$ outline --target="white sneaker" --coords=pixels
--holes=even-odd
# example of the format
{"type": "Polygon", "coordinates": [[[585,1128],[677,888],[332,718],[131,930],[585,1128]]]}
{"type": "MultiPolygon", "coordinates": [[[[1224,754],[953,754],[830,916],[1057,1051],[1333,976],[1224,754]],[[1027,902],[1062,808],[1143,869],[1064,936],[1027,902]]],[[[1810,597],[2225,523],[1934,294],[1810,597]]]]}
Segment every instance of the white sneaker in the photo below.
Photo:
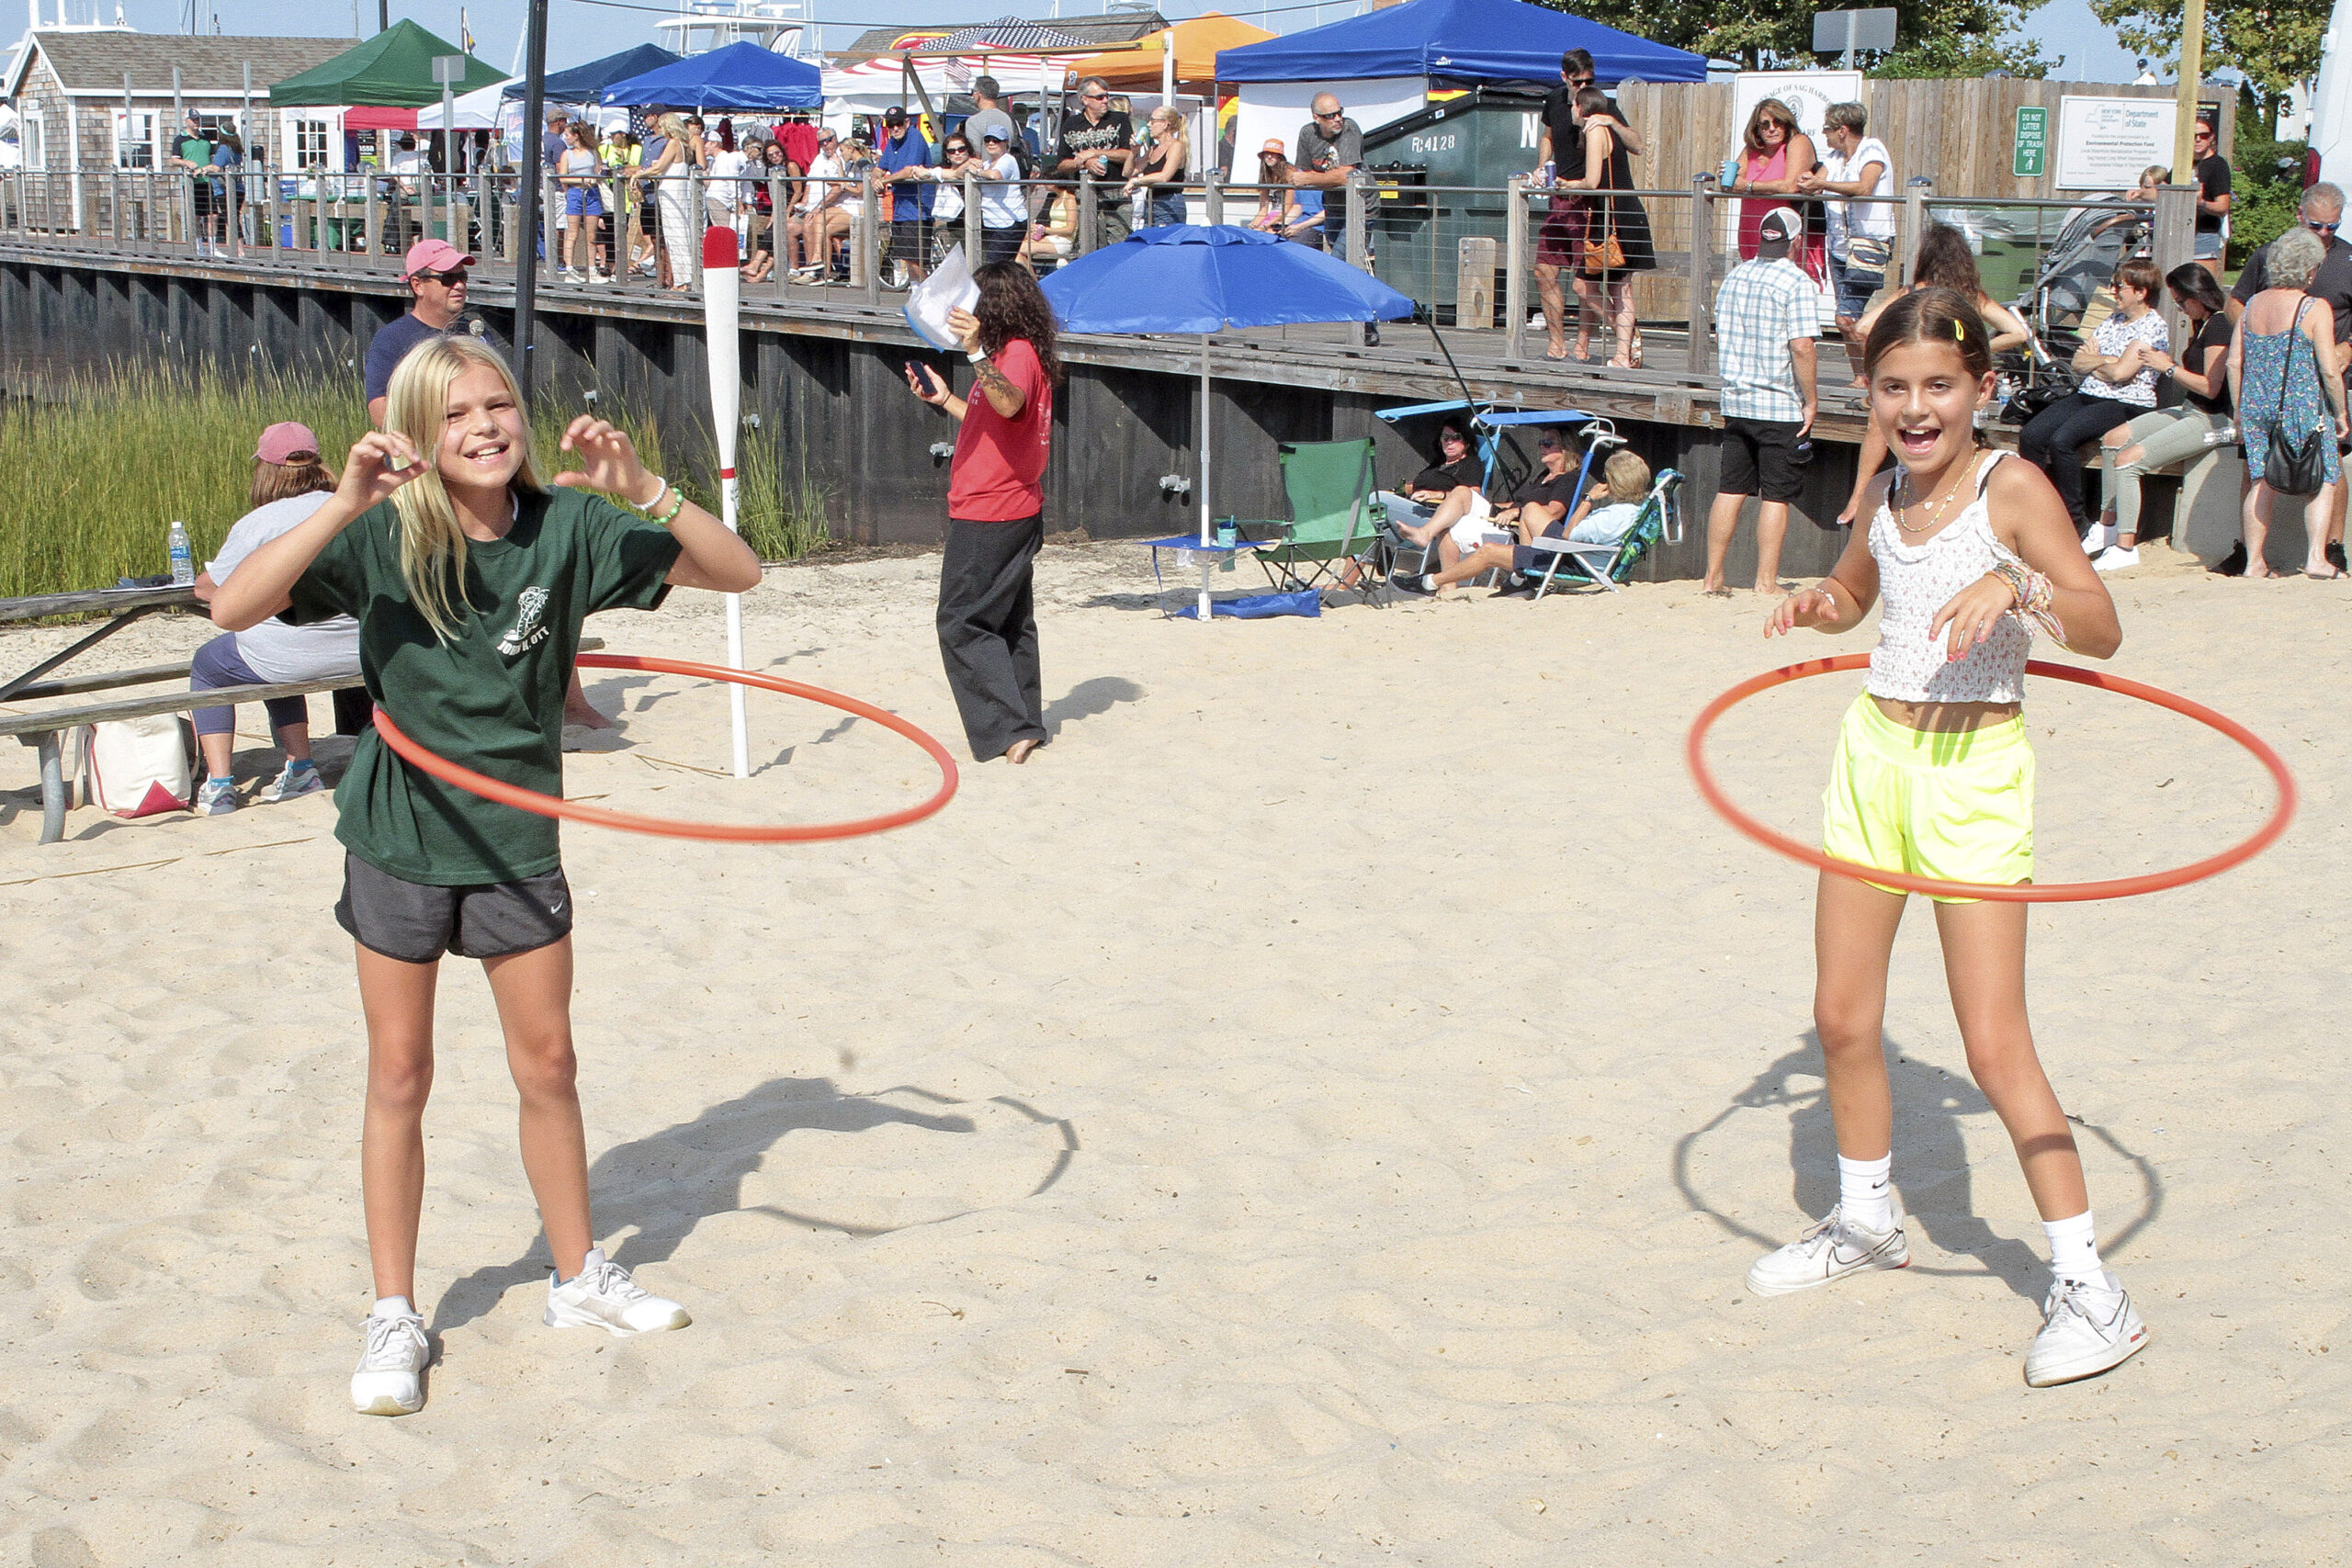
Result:
{"type": "Polygon", "coordinates": [[[424,1403],[420,1376],[433,1356],[421,1315],[412,1314],[390,1316],[370,1315],[367,1320],[365,1348],[351,1381],[351,1398],[357,1414],[396,1416],[415,1413],[424,1403]]]}
{"type": "Polygon", "coordinates": [[[198,815],[220,815],[232,813],[238,808],[233,781],[207,779],[199,786],[193,809],[198,815]]]}
{"type": "Polygon", "coordinates": [[[691,1317],[678,1303],[657,1296],[636,1284],[625,1269],[607,1260],[600,1248],[588,1251],[581,1274],[559,1285],[551,1272],[544,1323],[554,1327],[599,1326],[616,1336],[682,1328],[691,1324],[691,1317]]]}
{"type": "Polygon", "coordinates": [[[2139,555],[2136,547],[2125,548],[2119,546],[2111,546],[2101,552],[2092,562],[2096,570],[2103,573],[2139,565],[2139,555]]]}
{"type": "Polygon", "coordinates": [[[2062,1279],[2055,1281],[2045,1302],[2045,1323],[2035,1338],[2027,1358],[2025,1378],[2030,1386],[2046,1387],[2087,1378],[2109,1370],[2143,1348],[2148,1339],[2147,1329],[2116,1275],[2102,1269],[2104,1286],[2062,1279]]]}
{"type": "Polygon", "coordinates": [[[1900,1198],[1894,1200],[1894,1224],[1889,1231],[1876,1234],[1844,1220],[1841,1205],[1796,1240],[1756,1260],[1747,1274],[1747,1289],[1759,1295],[1776,1295],[1817,1287],[1855,1272],[1905,1268],[1909,1262],[1900,1198]]]}
{"type": "Polygon", "coordinates": [[[2093,523],[2081,540],[2086,555],[2095,558],[2114,545],[2119,536],[2119,529],[2114,525],[2093,523]]]}
{"type": "Polygon", "coordinates": [[[299,772],[290,761],[273,781],[261,791],[260,799],[266,803],[280,803],[325,789],[323,780],[315,766],[303,767],[299,772]]]}

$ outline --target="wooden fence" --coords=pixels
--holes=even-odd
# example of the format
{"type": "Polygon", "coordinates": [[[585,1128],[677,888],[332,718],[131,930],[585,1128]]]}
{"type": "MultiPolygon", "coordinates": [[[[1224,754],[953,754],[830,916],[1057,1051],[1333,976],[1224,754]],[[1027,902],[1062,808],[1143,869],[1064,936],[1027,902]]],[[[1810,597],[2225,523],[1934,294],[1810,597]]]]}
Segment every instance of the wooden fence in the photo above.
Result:
{"type": "MultiPolygon", "coordinates": [[[[1897,193],[1914,175],[1928,175],[1939,197],[2053,199],[2066,196],[2055,185],[2059,100],[2069,96],[2170,99],[2172,88],[2006,78],[1865,81],[1870,133],[1883,139],[1893,156],[1897,193]],[[2016,109],[2025,107],[2047,107],[2052,143],[2043,175],[2021,179],[2011,173],[2016,109]]],[[[1622,86],[1617,96],[1630,123],[1645,141],[1648,152],[1634,166],[1635,182],[1647,188],[1682,189],[1697,173],[1718,168],[1740,130],[1732,123],[1733,86],[1724,84],[1643,84],[1622,86]]],[[[2200,98],[2221,103],[2220,147],[2226,156],[2234,142],[2235,88],[2209,82],[2200,98]]]]}

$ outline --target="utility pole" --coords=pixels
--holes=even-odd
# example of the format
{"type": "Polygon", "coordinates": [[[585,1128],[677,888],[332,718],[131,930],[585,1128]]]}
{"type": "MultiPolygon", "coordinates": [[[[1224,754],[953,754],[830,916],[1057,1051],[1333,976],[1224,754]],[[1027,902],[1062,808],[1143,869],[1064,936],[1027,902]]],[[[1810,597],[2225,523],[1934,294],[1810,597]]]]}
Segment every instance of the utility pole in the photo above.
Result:
{"type": "MultiPolygon", "coordinates": [[[[2193,140],[2201,81],[2201,50],[2205,13],[2204,0],[2185,0],[2182,40],[2177,82],[2177,118],[2173,162],[2173,183],[2195,186],[2193,140]]],[[[2221,143],[2219,127],[2214,128],[2217,152],[2221,143]]]]}
{"type": "Polygon", "coordinates": [[[379,0],[379,32],[389,30],[389,0],[379,0]]]}
{"type": "Polygon", "coordinates": [[[544,115],[548,0],[530,0],[527,20],[526,81],[520,176],[514,329],[517,376],[526,407],[535,391],[535,299],[540,234],[542,152],[538,133],[544,115]]]}

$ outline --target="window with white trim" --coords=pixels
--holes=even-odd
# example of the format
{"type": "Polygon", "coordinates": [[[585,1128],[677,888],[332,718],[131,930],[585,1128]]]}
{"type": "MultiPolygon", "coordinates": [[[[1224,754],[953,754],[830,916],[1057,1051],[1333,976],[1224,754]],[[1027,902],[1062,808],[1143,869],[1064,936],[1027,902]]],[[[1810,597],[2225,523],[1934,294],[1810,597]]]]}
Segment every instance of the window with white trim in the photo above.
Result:
{"type": "Polygon", "coordinates": [[[151,169],[156,167],[155,141],[158,115],[153,110],[126,111],[117,107],[112,113],[116,150],[115,167],[124,169],[151,169]]]}
{"type": "Polygon", "coordinates": [[[329,125],[324,119],[293,119],[288,122],[291,131],[294,156],[291,162],[298,167],[317,169],[328,167],[329,125]]]}

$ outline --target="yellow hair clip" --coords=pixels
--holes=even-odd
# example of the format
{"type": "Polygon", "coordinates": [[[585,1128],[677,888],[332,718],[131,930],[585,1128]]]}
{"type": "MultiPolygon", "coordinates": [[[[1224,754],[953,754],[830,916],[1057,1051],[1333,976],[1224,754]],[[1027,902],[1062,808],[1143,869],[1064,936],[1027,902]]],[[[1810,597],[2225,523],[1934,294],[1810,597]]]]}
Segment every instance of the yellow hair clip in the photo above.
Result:
{"type": "Polygon", "coordinates": [[[1955,340],[1964,344],[1966,335],[1963,322],[1961,319],[1955,318],[1952,323],[1955,340]]]}

